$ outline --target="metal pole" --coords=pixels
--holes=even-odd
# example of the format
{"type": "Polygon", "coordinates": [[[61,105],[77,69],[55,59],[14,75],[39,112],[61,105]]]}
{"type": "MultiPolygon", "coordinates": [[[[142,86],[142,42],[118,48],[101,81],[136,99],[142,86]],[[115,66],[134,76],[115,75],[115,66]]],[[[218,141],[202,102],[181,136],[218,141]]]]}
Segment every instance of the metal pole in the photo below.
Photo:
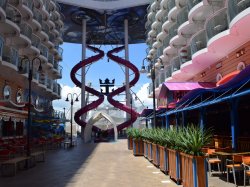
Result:
{"type": "Polygon", "coordinates": [[[72,122],[73,114],[73,97],[71,94],[71,122],[70,120],[71,126],[71,134],[70,147],[73,147],[72,141],[73,139],[72,130],[73,132],[73,126],[72,122]]]}
{"type": "MultiPolygon", "coordinates": [[[[126,18],[124,21],[124,37],[125,53],[125,60],[129,60],[129,56],[128,41],[128,21],[126,18]]],[[[129,68],[127,67],[125,67],[125,77],[126,93],[126,105],[129,106],[130,106],[130,95],[129,78],[129,68]]],[[[127,112],[126,117],[128,119],[129,119],[129,115],[127,112]]],[[[130,117],[131,119],[131,116],[130,117]]]]}
{"type": "Polygon", "coordinates": [[[28,91],[29,98],[28,105],[28,117],[27,132],[27,149],[26,156],[29,157],[30,155],[30,138],[31,122],[31,88],[32,74],[32,70],[30,66],[30,60],[29,62],[29,68],[28,83],[29,84],[28,87],[29,90],[28,91]]]}
{"type": "MultiPolygon", "coordinates": [[[[86,21],[84,18],[82,21],[82,60],[86,59],[86,21]]],[[[85,107],[86,103],[85,98],[85,86],[86,82],[85,77],[85,66],[82,66],[82,76],[81,83],[82,81],[81,92],[81,108],[85,107]]],[[[82,139],[84,135],[84,129],[85,128],[81,127],[81,135],[82,139]]],[[[85,120],[86,115],[82,115],[81,118],[83,120],[85,120]]]]}
{"type": "Polygon", "coordinates": [[[155,95],[155,69],[154,64],[151,64],[151,77],[152,81],[153,93],[153,123],[152,127],[156,127],[156,113],[155,109],[156,110],[155,95]]]}

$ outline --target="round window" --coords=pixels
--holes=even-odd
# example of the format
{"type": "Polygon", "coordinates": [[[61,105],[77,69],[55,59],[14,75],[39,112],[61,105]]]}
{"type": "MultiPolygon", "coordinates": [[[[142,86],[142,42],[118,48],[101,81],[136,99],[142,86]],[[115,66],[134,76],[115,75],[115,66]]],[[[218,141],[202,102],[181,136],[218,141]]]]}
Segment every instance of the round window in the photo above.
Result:
{"type": "Polygon", "coordinates": [[[10,100],[11,94],[11,89],[9,85],[6,85],[4,88],[3,92],[4,100],[10,100]]]}
{"type": "Polygon", "coordinates": [[[219,72],[216,76],[216,82],[220,81],[222,78],[222,76],[219,72]]]}
{"type": "Polygon", "coordinates": [[[16,101],[17,103],[21,103],[22,101],[22,94],[21,90],[18,90],[16,96],[16,101]]]}
{"type": "Polygon", "coordinates": [[[239,64],[238,62],[237,69],[237,70],[242,71],[244,68],[245,70],[245,66],[246,67],[244,62],[240,62],[239,64]]]}

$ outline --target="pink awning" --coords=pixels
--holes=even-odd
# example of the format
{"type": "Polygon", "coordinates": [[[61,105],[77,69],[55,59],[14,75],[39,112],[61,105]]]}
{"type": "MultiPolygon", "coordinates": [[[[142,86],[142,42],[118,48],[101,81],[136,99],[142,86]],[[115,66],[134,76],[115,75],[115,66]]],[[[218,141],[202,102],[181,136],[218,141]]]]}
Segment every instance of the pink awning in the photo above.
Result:
{"type": "Polygon", "coordinates": [[[199,88],[211,88],[216,87],[216,83],[210,82],[165,82],[164,84],[163,82],[159,95],[158,99],[159,98],[166,98],[167,92],[168,90],[173,91],[188,91],[193,90],[199,88]]]}

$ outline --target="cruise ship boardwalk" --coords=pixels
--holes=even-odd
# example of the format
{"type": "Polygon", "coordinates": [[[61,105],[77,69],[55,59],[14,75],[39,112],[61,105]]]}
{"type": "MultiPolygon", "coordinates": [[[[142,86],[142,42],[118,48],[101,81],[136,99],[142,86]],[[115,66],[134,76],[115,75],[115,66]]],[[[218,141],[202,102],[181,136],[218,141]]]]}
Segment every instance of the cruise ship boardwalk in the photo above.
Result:
{"type": "MultiPolygon", "coordinates": [[[[3,187],[56,187],[159,187],[163,186],[168,187],[176,187],[178,186],[169,179],[169,177],[162,173],[159,169],[154,167],[150,162],[143,157],[134,157],[131,151],[127,150],[127,140],[118,140],[118,142],[103,143],[93,144],[95,143],[83,144],[79,138],[77,147],[66,149],[49,150],[46,154],[46,161],[43,163],[37,163],[36,166],[27,170],[18,171],[16,176],[12,177],[0,177],[0,186],[3,187]]],[[[215,176],[212,181],[209,182],[209,187],[224,186],[234,186],[221,181],[223,183],[219,183],[215,176]]]]}

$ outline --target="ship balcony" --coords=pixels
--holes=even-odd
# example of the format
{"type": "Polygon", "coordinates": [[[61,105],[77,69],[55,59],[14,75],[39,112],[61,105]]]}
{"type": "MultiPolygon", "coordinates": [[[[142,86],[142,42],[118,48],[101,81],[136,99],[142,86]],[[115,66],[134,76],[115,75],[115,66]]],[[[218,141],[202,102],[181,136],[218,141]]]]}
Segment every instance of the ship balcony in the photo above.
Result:
{"type": "Polygon", "coordinates": [[[56,1],[55,0],[51,0],[49,4],[49,8],[50,12],[55,11],[57,7],[56,6],[56,1]]]}
{"type": "Polygon", "coordinates": [[[52,93],[53,91],[52,84],[52,80],[48,78],[46,84],[46,90],[52,93]]]}
{"type": "Polygon", "coordinates": [[[7,0],[0,0],[0,21],[4,21],[6,19],[6,15],[5,11],[7,4],[7,0]]]}
{"type": "Polygon", "coordinates": [[[17,65],[18,67],[19,58],[18,51],[14,48],[4,45],[3,44],[2,59],[2,65],[8,68],[12,69],[16,71],[18,70],[17,65]]]}
{"type": "Polygon", "coordinates": [[[2,57],[4,45],[4,39],[0,34],[0,62],[2,59],[2,57]]]}
{"type": "Polygon", "coordinates": [[[49,5],[49,1],[45,0],[41,0],[43,1],[43,7],[41,8],[41,12],[43,15],[44,22],[45,20],[46,22],[49,18],[49,12],[50,14],[49,5]]]}
{"type": "Polygon", "coordinates": [[[191,44],[191,52],[192,56],[199,51],[205,48],[206,48],[207,44],[207,41],[206,34],[205,30],[200,30],[200,31],[193,35],[191,39],[190,38],[191,44]]]}
{"type": "Polygon", "coordinates": [[[227,8],[224,8],[218,11],[214,14],[207,20],[205,24],[206,32],[208,40],[208,41],[217,35],[228,29],[229,23],[228,25],[227,14],[227,8]]]}
{"type": "Polygon", "coordinates": [[[49,53],[48,47],[44,46],[46,45],[40,44],[39,48],[40,50],[40,58],[44,60],[45,61],[47,61],[48,57],[48,51],[49,53]]]}
{"type": "Polygon", "coordinates": [[[48,66],[51,68],[53,68],[54,62],[54,55],[49,53],[48,58],[48,66]]]}
{"type": "Polygon", "coordinates": [[[56,52],[57,50],[56,56],[57,60],[61,61],[62,60],[63,50],[61,47],[57,46],[55,46],[56,52]]]}
{"type": "Polygon", "coordinates": [[[57,79],[61,79],[62,77],[62,66],[58,65],[58,62],[54,62],[53,69],[53,73],[56,77],[57,79]]]}
{"type": "Polygon", "coordinates": [[[188,11],[189,11],[198,4],[202,2],[204,0],[187,0],[187,5],[188,11]]]}
{"type": "Polygon", "coordinates": [[[191,47],[189,44],[188,46],[182,47],[179,52],[179,56],[181,65],[181,67],[187,62],[191,61],[192,57],[191,56],[191,47]]]}
{"type": "Polygon", "coordinates": [[[245,10],[250,7],[250,0],[245,0],[231,1],[229,0],[228,3],[228,13],[230,21],[230,22],[238,15],[245,10]]]}
{"type": "Polygon", "coordinates": [[[179,57],[180,56],[175,56],[177,57],[172,58],[170,62],[172,69],[172,75],[173,77],[175,73],[180,70],[181,63],[179,57]]]}

